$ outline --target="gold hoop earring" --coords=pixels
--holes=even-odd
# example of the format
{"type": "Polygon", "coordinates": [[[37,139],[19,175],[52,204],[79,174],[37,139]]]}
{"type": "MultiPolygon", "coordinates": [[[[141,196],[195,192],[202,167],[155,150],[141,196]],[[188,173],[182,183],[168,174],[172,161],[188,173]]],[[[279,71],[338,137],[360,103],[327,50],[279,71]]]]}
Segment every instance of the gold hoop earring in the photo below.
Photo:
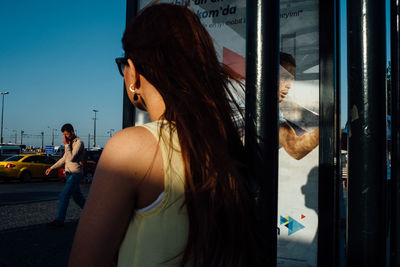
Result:
{"type": "Polygon", "coordinates": [[[135,85],[134,84],[130,84],[129,89],[131,92],[135,94],[136,90],[136,88],[134,89],[131,88],[135,85]]]}

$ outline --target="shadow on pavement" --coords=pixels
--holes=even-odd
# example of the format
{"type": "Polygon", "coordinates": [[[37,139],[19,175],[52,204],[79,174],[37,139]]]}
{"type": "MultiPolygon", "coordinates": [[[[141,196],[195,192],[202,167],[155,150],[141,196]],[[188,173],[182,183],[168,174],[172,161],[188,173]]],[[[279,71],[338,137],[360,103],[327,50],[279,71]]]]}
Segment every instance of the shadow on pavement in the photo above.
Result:
{"type": "Polygon", "coordinates": [[[0,231],[0,267],[28,266],[39,267],[60,267],[67,266],[70,252],[75,231],[77,226],[77,221],[66,222],[63,228],[47,228],[46,225],[34,225],[26,227],[17,228],[0,231]]]}

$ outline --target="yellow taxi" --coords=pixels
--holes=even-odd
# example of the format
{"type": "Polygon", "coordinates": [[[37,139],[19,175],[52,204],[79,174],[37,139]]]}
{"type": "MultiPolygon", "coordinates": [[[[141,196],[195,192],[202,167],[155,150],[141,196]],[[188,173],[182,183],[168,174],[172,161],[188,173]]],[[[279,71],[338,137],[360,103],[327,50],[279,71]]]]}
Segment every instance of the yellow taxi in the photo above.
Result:
{"type": "Polygon", "coordinates": [[[19,179],[25,183],[33,178],[42,178],[46,179],[48,178],[57,177],[58,175],[57,171],[53,170],[47,177],[45,174],[45,170],[54,164],[57,161],[50,156],[42,154],[38,153],[40,154],[15,155],[8,158],[0,162],[0,176],[6,181],[14,178],[19,179]]]}

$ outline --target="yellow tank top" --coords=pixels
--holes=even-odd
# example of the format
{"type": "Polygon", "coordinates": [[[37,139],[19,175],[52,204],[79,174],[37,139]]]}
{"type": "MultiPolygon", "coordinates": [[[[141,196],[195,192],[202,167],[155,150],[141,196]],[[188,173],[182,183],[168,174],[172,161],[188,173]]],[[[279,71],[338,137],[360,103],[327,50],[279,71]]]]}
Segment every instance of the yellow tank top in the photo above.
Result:
{"type": "Polygon", "coordinates": [[[178,136],[175,129],[170,139],[170,127],[168,123],[164,121],[155,121],[142,126],[149,130],[159,142],[159,146],[162,154],[164,170],[164,194],[160,203],[155,207],[149,211],[141,212],[136,211],[128,227],[123,241],[120,248],[118,258],[118,266],[124,267],[169,266],[178,266],[181,259],[180,254],[183,250],[187,242],[188,232],[188,220],[186,208],[182,208],[184,197],[184,166],[181,154],[178,136]],[[162,138],[159,137],[161,124],[163,124],[162,131],[162,138]]]}

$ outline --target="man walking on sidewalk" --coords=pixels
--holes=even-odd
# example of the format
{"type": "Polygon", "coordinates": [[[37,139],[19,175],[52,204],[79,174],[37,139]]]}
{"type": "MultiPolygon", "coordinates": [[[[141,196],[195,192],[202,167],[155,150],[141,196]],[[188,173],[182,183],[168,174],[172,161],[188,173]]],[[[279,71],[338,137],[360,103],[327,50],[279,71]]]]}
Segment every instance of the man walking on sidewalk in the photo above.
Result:
{"type": "Polygon", "coordinates": [[[60,159],[52,166],[45,171],[47,176],[53,169],[56,169],[65,166],[66,182],[59,198],[58,211],[55,220],[47,224],[47,226],[54,227],[63,227],[69,202],[71,195],[76,203],[77,203],[82,209],[85,203],[85,199],[80,190],[80,182],[83,178],[81,162],[83,160],[84,148],[83,142],[75,135],[73,127],[71,124],[67,123],[62,126],[61,131],[63,134],[63,142],[65,147],[64,156],[60,159]]]}

